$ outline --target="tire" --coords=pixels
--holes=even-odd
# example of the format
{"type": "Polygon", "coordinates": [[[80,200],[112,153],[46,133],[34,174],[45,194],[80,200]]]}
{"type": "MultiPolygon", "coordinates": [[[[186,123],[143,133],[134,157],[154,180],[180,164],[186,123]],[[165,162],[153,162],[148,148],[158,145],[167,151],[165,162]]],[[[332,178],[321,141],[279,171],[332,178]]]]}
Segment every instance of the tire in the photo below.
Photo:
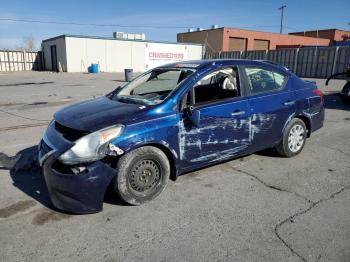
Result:
{"type": "Polygon", "coordinates": [[[350,82],[349,82],[345,84],[341,92],[344,95],[340,95],[341,98],[343,102],[347,104],[348,103],[350,102],[350,96],[345,94],[349,94],[347,93],[350,92],[350,82]]]}
{"type": "Polygon", "coordinates": [[[114,189],[120,197],[122,199],[126,202],[132,205],[140,205],[156,198],[165,188],[168,182],[170,174],[170,165],[167,157],[162,150],[151,146],[146,146],[144,147],[138,148],[126,154],[120,158],[117,164],[117,175],[114,180],[114,189]]]}
{"type": "Polygon", "coordinates": [[[307,130],[305,124],[301,119],[295,118],[288,123],[283,133],[283,137],[281,141],[276,147],[277,152],[281,155],[285,157],[292,157],[300,153],[302,150],[305,144],[307,135],[307,130]]]}

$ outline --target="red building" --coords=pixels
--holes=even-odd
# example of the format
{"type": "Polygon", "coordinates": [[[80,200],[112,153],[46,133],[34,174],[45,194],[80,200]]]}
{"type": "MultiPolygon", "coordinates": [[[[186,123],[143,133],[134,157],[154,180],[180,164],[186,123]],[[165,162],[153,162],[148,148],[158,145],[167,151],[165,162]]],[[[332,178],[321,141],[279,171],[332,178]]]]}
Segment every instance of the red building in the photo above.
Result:
{"type": "Polygon", "coordinates": [[[212,29],[205,30],[199,29],[196,31],[192,31],[177,34],[177,41],[184,43],[198,43],[205,44],[207,52],[230,51],[263,50],[272,50],[280,48],[284,48],[308,46],[329,46],[331,41],[328,39],[318,38],[306,36],[281,34],[277,33],[265,32],[224,27],[220,28],[213,27],[212,29]]]}
{"type": "Polygon", "coordinates": [[[315,30],[311,31],[297,32],[289,33],[289,35],[302,36],[321,38],[330,40],[332,45],[334,42],[343,41],[349,41],[350,39],[350,31],[343,30],[337,29],[325,29],[323,30],[315,30]]]}

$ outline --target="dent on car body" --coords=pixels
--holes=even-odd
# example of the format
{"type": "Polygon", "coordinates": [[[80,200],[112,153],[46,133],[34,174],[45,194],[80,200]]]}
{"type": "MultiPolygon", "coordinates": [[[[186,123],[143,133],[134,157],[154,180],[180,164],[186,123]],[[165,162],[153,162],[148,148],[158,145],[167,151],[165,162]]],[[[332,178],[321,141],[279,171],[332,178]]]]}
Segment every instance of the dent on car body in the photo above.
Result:
{"type": "Polygon", "coordinates": [[[200,150],[203,145],[214,144],[212,145],[229,143],[238,144],[244,144],[227,150],[219,151],[196,158],[190,160],[190,162],[198,162],[211,160],[215,161],[232,157],[246,148],[253,142],[255,134],[260,133],[264,134],[270,129],[273,122],[276,118],[276,114],[264,114],[258,113],[252,115],[247,119],[227,119],[229,120],[218,119],[213,117],[211,120],[212,125],[207,126],[200,128],[190,128],[186,126],[184,120],[178,121],[178,127],[179,131],[178,133],[179,155],[181,160],[185,159],[185,152],[187,147],[196,147],[200,150]],[[199,136],[202,131],[215,129],[213,128],[219,128],[223,130],[246,130],[249,136],[245,139],[238,139],[230,140],[224,137],[221,138],[209,136],[208,140],[202,141],[199,136]]]}

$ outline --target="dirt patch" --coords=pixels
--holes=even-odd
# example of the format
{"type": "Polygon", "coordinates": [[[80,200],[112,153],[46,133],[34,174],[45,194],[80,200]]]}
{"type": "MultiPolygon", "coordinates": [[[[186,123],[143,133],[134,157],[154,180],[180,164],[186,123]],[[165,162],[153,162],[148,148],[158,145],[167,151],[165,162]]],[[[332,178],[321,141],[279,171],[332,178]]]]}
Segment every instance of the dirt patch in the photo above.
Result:
{"type": "Polygon", "coordinates": [[[24,105],[17,110],[26,110],[34,108],[40,108],[51,107],[63,105],[68,104],[73,102],[74,101],[70,98],[66,98],[59,101],[51,101],[53,102],[41,101],[32,103],[24,105]]]}
{"type": "Polygon", "coordinates": [[[7,106],[5,107],[12,106],[24,105],[24,103],[12,102],[11,102],[10,103],[6,103],[0,104],[1,107],[4,107],[7,106]]]}
{"type": "Polygon", "coordinates": [[[33,225],[40,226],[45,224],[50,221],[58,221],[66,219],[68,219],[73,216],[72,215],[50,211],[44,211],[37,213],[35,217],[33,218],[32,223],[33,225]]]}
{"type": "Polygon", "coordinates": [[[350,121],[350,118],[346,117],[348,118],[344,118],[344,120],[350,121]]]}
{"type": "Polygon", "coordinates": [[[0,209],[0,218],[5,218],[9,217],[18,213],[26,210],[36,205],[36,201],[32,200],[23,200],[25,201],[20,201],[12,205],[6,207],[2,209],[0,209]]]}
{"type": "Polygon", "coordinates": [[[33,85],[42,85],[47,84],[51,84],[55,83],[51,81],[48,81],[44,82],[28,82],[20,83],[4,84],[0,84],[0,87],[6,86],[4,87],[17,86],[33,85]]]}
{"type": "Polygon", "coordinates": [[[36,102],[28,104],[29,105],[41,105],[49,103],[47,102],[36,102]]]}

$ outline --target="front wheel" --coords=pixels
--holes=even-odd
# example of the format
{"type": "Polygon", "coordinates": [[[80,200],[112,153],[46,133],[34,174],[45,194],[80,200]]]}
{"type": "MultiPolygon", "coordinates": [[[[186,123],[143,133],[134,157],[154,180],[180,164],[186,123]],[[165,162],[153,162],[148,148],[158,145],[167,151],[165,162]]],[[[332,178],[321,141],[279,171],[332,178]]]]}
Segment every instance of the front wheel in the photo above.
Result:
{"type": "Polygon", "coordinates": [[[282,140],[276,148],[277,152],[281,155],[287,157],[292,157],[300,153],[302,150],[305,144],[306,139],[307,131],[305,124],[301,119],[295,118],[294,117],[288,124],[284,131],[282,140]]]}
{"type": "Polygon", "coordinates": [[[168,182],[170,174],[170,165],[167,157],[163,152],[163,151],[155,147],[150,146],[146,146],[134,150],[121,157],[117,166],[117,175],[114,181],[114,188],[118,195],[126,202],[132,205],[139,205],[149,201],[157,197],[165,188],[168,182]]]}
{"type": "Polygon", "coordinates": [[[344,103],[349,103],[350,101],[350,82],[349,82],[345,84],[341,92],[342,93],[341,98],[344,103]]]}

